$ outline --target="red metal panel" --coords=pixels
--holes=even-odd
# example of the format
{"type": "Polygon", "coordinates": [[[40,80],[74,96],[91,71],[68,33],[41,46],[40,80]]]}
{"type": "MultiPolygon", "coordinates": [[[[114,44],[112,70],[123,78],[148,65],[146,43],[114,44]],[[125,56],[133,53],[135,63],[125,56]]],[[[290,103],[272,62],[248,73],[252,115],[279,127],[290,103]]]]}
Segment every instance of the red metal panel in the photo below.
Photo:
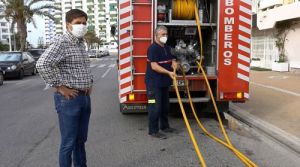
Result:
{"type": "MultiPolygon", "coordinates": [[[[147,62],[145,57],[135,58],[133,57],[140,56],[147,56],[147,48],[151,45],[152,31],[152,0],[120,0],[119,13],[119,21],[121,22],[119,26],[120,30],[119,39],[120,46],[119,57],[120,58],[119,71],[120,77],[119,75],[120,101],[122,103],[128,103],[127,95],[135,90],[145,90],[144,75],[146,67],[147,62]],[[139,75],[132,75],[132,70],[134,70],[134,73],[139,73],[139,75]]],[[[145,92],[140,92],[140,96],[144,103],[146,99],[145,92]]],[[[137,100],[140,99],[137,95],[137,100]]],[[[137,101],[133,103],[140,103],[137,101]]]]}
{"type": "Polygon", "coordinates": [[[249,77],[250,55],[250,36],[249,31],[245,31],[245,29],[250,30],[251,24],[251,6],[248,4],[252,2],[248,0],[238,0],[234,1],[230,0],[219,0],[219,21],[218,25],[219,29],[218,44],[218,57],[219,55],[218,64],[218,93],[220,94],[223,92],[249,92],[249,77]]]}
{"type": "Polygon", "coordinates": [[[147,48],[151,45],[151,41],[149,40],[137,40],[133,41],[133,53],[131,54],[136,55],[147,55],[147,48]]]}
{"type": "Polygon", "coordinates": [[[151,21],[151,17],[152,19],[151,15],[152,11],[151,13],[151,7],[153,6],[149,5],[136,5],[134,8],[133,13],[133,17],[135,21],[151,21]]]}
{"type": "Polygon", "coordinates": [[[134,87],[134,90],[146,90],[146,86],[144,80],[145,76],[143,75],[137,75],[135,76],[134,77],[134,85],[133,83],[134,87]]]}
{"type": "Polygon", "coordinates": [[[151,23],[134,23],[133,25],[133,29],[136,31],[133,31],[133,34],[134,38],[151,38],[151,23]]]}
{"type": "Polygon", "coordinates": [[[134,63],[135,73],[145,73],[146,71],[146,67],[147,63],[146,58],[134,58],[134,63]]]}

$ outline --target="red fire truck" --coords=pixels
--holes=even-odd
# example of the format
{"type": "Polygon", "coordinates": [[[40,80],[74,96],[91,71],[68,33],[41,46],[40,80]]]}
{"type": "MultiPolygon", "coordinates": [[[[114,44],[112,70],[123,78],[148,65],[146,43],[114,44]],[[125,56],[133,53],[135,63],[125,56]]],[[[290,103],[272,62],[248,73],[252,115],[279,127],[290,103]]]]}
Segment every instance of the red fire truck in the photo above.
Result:
{"type": "MultiPolygon", "coordinates": [[[[188,83],[194,103],[210,105],[211,101],[203,75],[198,72],[196,61],[202,56],[203,58],[203,64],[215,97],[222,111],[228,110],[229,101],[240,102],[244,102],[249,96],[249,84],[251,29],[251,0],[189,0],[198,5],[199,19],[201,25],[202,37],[203,55],[200,54],[200,41],[198,37],[197,25],[193,13],[194,9],[188,0],[119,0],[119,19],[118,23],[119,45],[119,72],[118,70],[120,110],[122,113],[139,112],[146,111],[147,102],[146,91],[144,80],[147,62],[147,49],[154,40],[154,29],[158,26],[166,26],[168,29],[168,39],[167,43],[172,49],[172,53],[176,56],[178,61],[183,68],[187,76],[188,83]]],[[[178,71],[178,84],[180,89],[184,90],[185,83],[180,71],[178,71]]],[[[176,105],[178,103],[174,89],[170,89],[170,102],[176,105]]],[[[183,102],[188,102],[185,91],[181,91],[181,95],[183,102]]]]}

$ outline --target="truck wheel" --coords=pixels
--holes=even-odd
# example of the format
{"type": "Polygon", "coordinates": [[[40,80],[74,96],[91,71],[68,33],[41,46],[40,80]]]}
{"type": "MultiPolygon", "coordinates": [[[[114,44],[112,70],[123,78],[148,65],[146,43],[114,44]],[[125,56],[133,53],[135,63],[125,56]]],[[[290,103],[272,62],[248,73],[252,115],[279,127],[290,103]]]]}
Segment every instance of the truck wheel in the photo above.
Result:
{"type": "MultiPolygon", "coordinates": [[[[196,105],[196,106],[198,113],[196,113],[200,116],[211,118],[217,119],[217,118],[213,104],[212,100],[207,103],[204,103],[196,105]]],[[[224,121],[225,119],[224,112],[228,112],[229,108],[229,102],[225,101],[224,102],[216,101],[217,105],[221,119],[224,121]]]]}

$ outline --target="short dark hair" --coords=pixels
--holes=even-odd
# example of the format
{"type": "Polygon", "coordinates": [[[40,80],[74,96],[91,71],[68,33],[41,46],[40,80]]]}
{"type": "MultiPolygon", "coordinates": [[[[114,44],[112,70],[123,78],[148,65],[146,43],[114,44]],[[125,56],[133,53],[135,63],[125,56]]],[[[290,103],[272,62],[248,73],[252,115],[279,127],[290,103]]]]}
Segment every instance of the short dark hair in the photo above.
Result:
{"type": "Polygon", "coordinates": [[[66,22],[70,23],[76,18],[81,17],[85,17],[86,20],[88,20],[87,14],[83,11],[78,9],[73,9],[69,10],[66,14],[66,22]]]}

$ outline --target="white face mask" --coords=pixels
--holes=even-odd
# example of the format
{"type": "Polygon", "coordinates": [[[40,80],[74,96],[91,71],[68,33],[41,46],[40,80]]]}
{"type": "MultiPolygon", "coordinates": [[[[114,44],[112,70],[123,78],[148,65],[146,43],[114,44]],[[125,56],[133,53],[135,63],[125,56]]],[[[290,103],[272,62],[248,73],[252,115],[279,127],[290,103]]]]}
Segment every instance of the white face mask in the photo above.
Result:
{"type": "Polygon", "coordinates": [[[160,42],[164,44],[166,43],[168,38],[165,36],[160,38],[160,42]]]}
{"type": "Polygon", "coordinates": [[[87,32],[87,26],[83,24],[73,24],[72,26],[72,30],[71,32],[74,36],[78,38],[82,38],[87,32]]]}

